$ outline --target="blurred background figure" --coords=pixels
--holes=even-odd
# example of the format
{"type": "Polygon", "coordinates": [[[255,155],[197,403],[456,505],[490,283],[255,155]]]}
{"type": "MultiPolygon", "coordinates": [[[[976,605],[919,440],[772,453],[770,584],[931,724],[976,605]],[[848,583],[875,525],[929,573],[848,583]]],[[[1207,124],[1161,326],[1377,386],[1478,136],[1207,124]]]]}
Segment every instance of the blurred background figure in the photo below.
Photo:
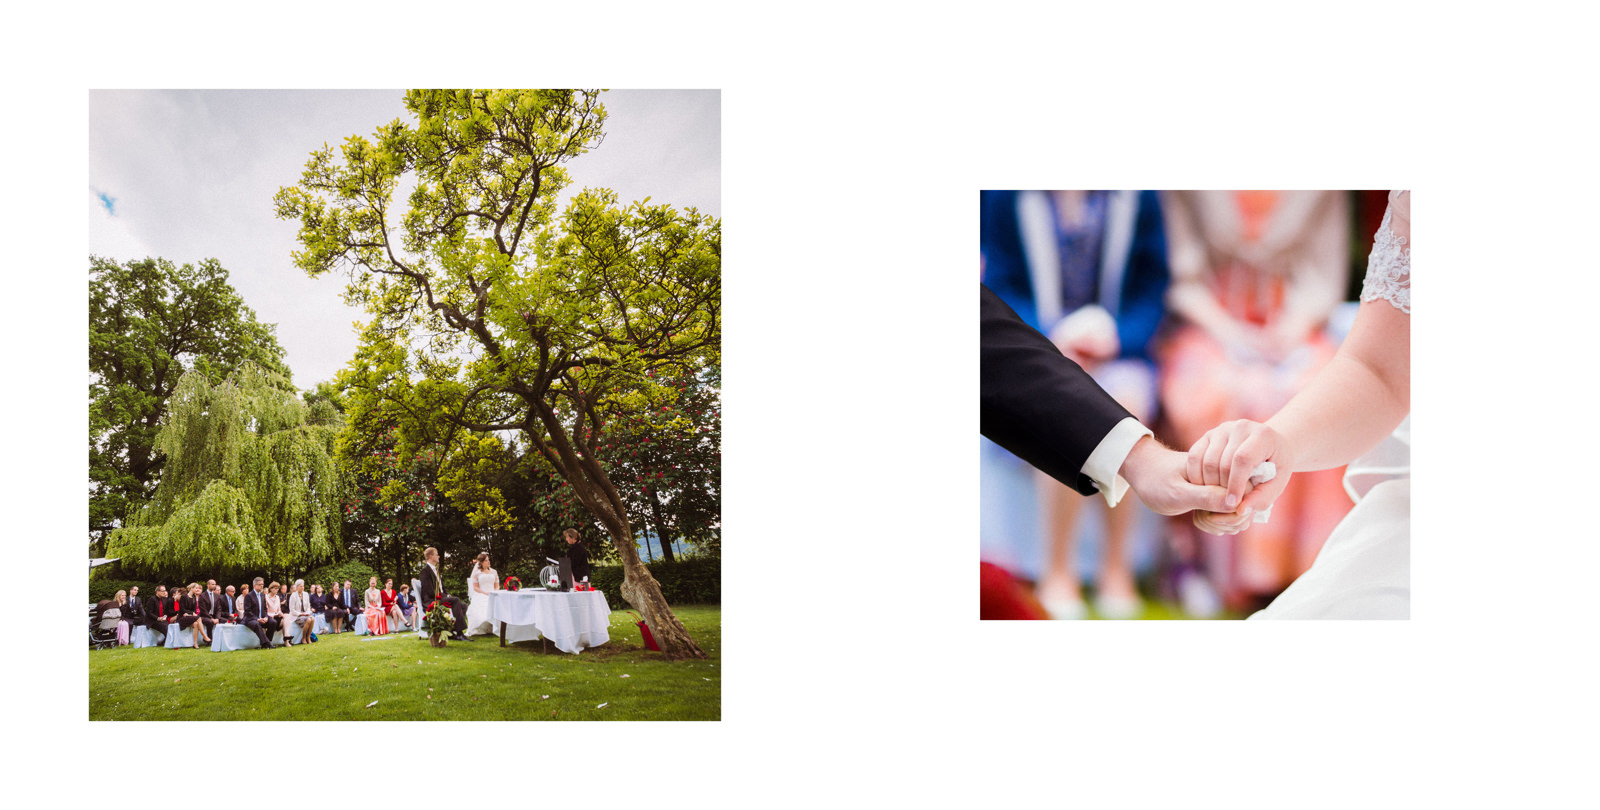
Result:
{"type": "MultiPolygon", "coordinates": [[[[981,196],[982,281],[1143,423],[1151,424],[1157,413],[1157,376],[1151,353],[1152,341],[1164,318],[1169,280],[1168,253],[1160,201],[1153,191],[982,191],[981,196]]],[[[1126,498],[1115,508],[1107,508],[1102,498],[1086,498],[983,439],[981,516],[984,558],[1036,580],[1035,597],[1052,619],[1084,618],[1088,612],[1080,591],[1085,567],[1094,572],[1095,610],[1105,618],[1138,618],[1144,607],[1136,584],[1133,545],[1153,550],[1162,523],[1135,498],[1126,498]],[[1079,536],[1104,540],[1087,549],[1078,544],[1079,536]]]]}
{"type": "MultiPolygon", "coordinates": [[[[1323,332],[1329,317],[1345,296],[1350,254],[1349,193],[1336,191],[1182,191],[1161,193],[1169,249],[1171,282],[1166,298],[1175,326],[1159,350],[1163,438],[1176,448],[1187,449],[1209,429],[1232,419],[1266,420],[1333,356],[1337,343],[1323,332]]],[[[1296,476],[1294,483],[1275,504],[1270,520],[1229,539],[1198,532],[1186,521],[1171,521],[1174,587],[1192,614],[1207,611],[1210,586],[1218,588],[1227,607],[1246,612],[1262,606],[1310,566],[1326,537],[1351,506],[1341,487],[1343,468],[1296,476]],[[1211,583],[1197,578],[1203,568],[1211,583]]]]}

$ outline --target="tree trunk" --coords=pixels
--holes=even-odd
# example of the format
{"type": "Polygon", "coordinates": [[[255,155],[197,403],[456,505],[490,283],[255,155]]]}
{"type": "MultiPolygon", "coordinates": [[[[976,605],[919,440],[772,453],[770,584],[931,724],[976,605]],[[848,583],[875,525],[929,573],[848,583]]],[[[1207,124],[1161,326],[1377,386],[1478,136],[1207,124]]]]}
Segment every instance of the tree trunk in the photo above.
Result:
{"type": "Polygon", "coordinates": [[[707,658],[705,652],[692,640],[680,621],[675,616],[661,592],[659,583],[640,560],[625,517],[621,517],[621,526],[603,520],[623,561],[624,577],[621,587],[621,595],[626,602],[639,611],[665,656],[673,661],[688,658],[707,658]]]}
{"type": "Polygon", "coordinates": [[[655,490],[652,486],[647,494],[658,537],[661,543],[664,561],[672,563],[675,559],[671,548],[672,540],[668,533],[661,513],[660,504],[655,490]]]}

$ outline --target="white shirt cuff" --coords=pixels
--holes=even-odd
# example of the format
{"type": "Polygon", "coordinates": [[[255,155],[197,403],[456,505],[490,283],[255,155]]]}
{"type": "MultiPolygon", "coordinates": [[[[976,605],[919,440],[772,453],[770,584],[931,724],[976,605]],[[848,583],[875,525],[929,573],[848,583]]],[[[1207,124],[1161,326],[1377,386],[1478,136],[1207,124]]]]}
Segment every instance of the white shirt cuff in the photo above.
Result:
{"type": "Polygon", "coordinates": [[[1116,425],[1102,440],[1086,461],[1080,472],[1090,478],[1105,498],[1108,506],[1115,507],[1126,494],[1129,485],[1119,471],[1131,449],[1142,437],[1153,435],[1152,431],[1132,417],[1127,417],[1116,425]]]}

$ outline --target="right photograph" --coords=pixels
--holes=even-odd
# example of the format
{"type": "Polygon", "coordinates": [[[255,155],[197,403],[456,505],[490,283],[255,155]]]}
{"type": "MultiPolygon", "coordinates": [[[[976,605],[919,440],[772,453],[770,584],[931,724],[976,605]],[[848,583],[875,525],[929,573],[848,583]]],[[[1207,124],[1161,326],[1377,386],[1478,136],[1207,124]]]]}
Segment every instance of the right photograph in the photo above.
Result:
{"type": "Polygon", "coordinates": [[[1409,619],[1410,192],[1406,191],[981,190],[980,618],[985,619],[1409,619]]]}

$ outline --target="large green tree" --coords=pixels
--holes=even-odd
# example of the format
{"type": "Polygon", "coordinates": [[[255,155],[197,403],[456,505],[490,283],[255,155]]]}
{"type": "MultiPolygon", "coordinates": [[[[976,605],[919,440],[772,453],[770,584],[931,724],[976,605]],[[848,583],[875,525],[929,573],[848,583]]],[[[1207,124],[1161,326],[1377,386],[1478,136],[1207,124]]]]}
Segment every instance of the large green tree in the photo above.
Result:
{"type": "Polygon", "coordinates": [[[260,323],[228,282],[228,272],[214,259],[179,266],[158,257],[122,263],[91,255],[89,273],[89,395],[90,541],[98,546],[106,534],[147,503],[161,475],[164,459],[154,451],[155,439],[169,401],[185,373],[192,371],[218,382],[248,360],[288,378],[273,325],[260,323]]]}
{"type": "Polygon", "coordinates": [[[174,393],[154,446],[167,459],[161,481],[149,503],[107,538],[108,554],[121,558],[124,570],[167,576],[217,575],[261,570],[274,577],[302,571],[333,557],[339,542],[342,485],[333,454],[338,422],[310,423],[311,409],[273,373],[248,362],[216,385],[198,371],[183,375],[174,393]]]}
{"type": "Polygon", "coordinates": [[[395,121],[378,128],[373,140],[353,135],[339,148],[314,151],[298,185],[281,189],[275,199],[279,217],[298,220],[301,228],[295,262],[312,276],[345,269],[351,278],[346,297],[365,306],[398,343],[414,333],[428,336],[413,394],[430,416],[481,434],[516,430],[543,465],[561,477],[613,543],[625,566],[620,595],[642,614],[669,657],[703,657],[638,557],[624,499],[598,454],[610,419],[641,411],[677,395],[651,374],[688,375],[717,362],[720,344],[720,221],[696,211],[640,202],[622,207],[610,190],[583,190],[557,218],[556,194],[569,180],[562,164],[601,142],[605,113],[597,91],[473,91],[409,91],[404,100],[416,123],[395,121]],[[407,181],[415,183],[406,205],[396,203],[396,191],[407,181]]]}

